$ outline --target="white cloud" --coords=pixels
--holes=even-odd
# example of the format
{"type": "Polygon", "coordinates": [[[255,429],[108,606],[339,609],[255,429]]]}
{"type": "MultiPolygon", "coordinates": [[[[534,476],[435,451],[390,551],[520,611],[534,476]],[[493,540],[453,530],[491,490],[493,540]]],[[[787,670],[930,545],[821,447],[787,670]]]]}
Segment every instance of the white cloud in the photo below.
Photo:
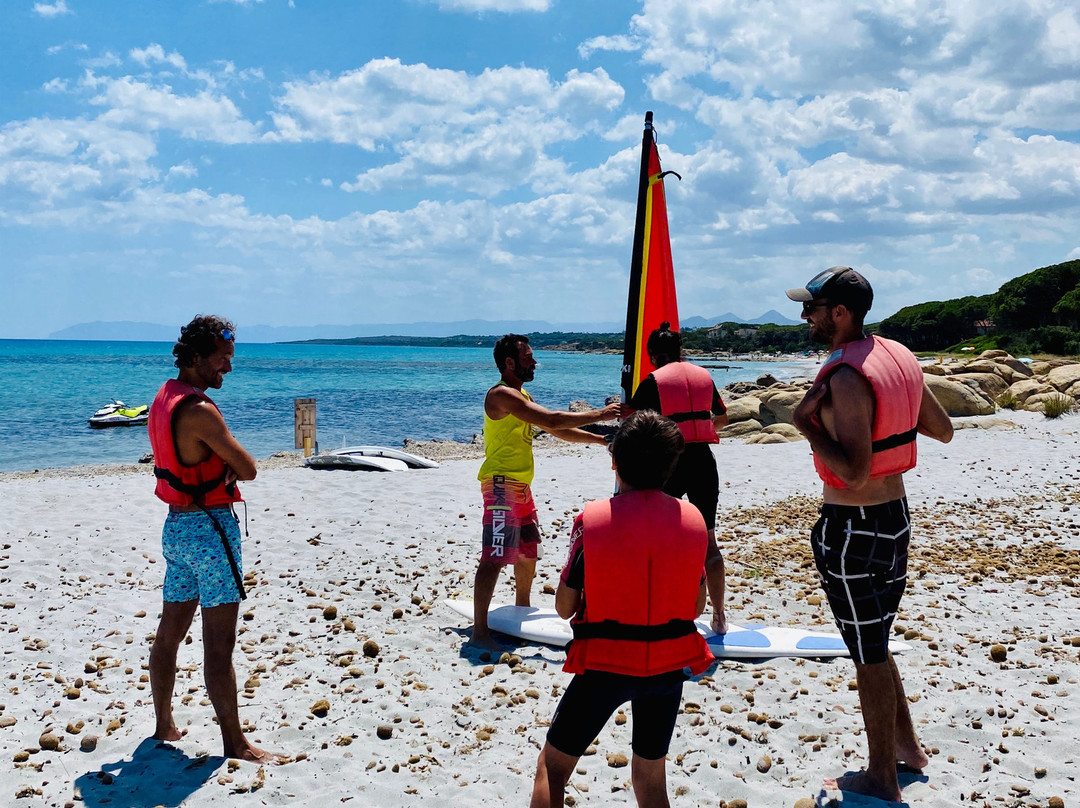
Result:
{"type": "Polygon", "coordinates": [[[51,18],[74,13],[68,7],[65,0],[56,0],[56,2],[51,3],[45,3],[39,2],[34,4],[33,11],[42,17],[51,18]]]}
{"type": "Polygon", "coordinates": [[[183,178],[190,178],[198,176],[198,171],[189,161],[184,163],[171,166],[166,174],[166,179],[171,179],[176,177],[183,178]]]}
{"type": "Polygon", "coordinates": [[[341,76],[288,83],[272,116],[277,128],[265,139],[290,141],[321,140],[355,145],[367,151],[386,150],[399,158],[367,170],[341,186],[344,190],[374,192],[390,184],[397,188],[447,185],[488,197],[523,184],[538,183],[543,187],[562,186],[563,167],[545,154],[552,144],[574,140],[597,127],[597,116],[618,108],[625,91],[600,68],[587,72],[571,70],[561,82],[553,82],[545,71],[526,68],[488,69],[477,75],[419,65],[406,65],[395,59],[379,59],[341,76]]]}
{"type": "Polygon", "coordinates": [[[637,38],[625,35],[615,35],[613,36],[599,36],[591,38],[582,43],[578,47],[578,54],[583,59],[589,59],[596,51],[623,52],[632,52],[640,49],[642,42],[637,38]]]}
{"type": "Polygon", "coordinates": [[[135,61],[145,66],[157,63],[165,63],[182,70],[186,69],[186,63],[183,57],[176,51],[166,54],[162,46],[156,43],[152,43],[145,48],[135,48],[130,51],[130,57],[135,61]]]}
{"type": "Polygon", "coordinates": [[[100,118],[117,126],[148,130],[167,129],[174,130],[186,138],[234,144],[253,142],[258,136],[257,127],[245,120],[236,106],[229,98],[217,95],[205,90],[191,95],[178,95],[167,85],[159,87],[128,77],[116,79],[101,78],[88,75],[84,81],[85,85],[99,92],[89,103],[107,108],[100,118]]]}

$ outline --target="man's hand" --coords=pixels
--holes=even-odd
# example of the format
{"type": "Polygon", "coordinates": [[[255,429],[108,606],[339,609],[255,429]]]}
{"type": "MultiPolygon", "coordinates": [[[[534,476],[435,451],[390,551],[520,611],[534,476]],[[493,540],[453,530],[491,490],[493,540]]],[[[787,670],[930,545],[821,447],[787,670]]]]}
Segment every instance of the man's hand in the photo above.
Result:
{"type": "Polygon", "coordinates": [[[614,402],[607,405],[602,409],[602,417],[597,420],[601,421],[619,419],[623,417],[622,412],[624,405],[618,402],[614,402]]]}

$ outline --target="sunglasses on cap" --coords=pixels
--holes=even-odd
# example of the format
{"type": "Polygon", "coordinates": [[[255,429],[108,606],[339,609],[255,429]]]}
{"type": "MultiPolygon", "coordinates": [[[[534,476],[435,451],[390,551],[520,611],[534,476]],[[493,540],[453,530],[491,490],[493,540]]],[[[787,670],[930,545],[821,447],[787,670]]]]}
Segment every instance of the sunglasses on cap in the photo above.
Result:
{"type": "Polygon", "coordinates": [[[823,288],[832,280],[840,277],[846,273],[853,271],[850,267],[845,267],[838,272],[831,268],[823,271],[810,280],[805,286],[806,290],[816,298],[820,296],[823,288]]]}
{"type": "MultiPolygon", "coordinates": [[[[228,328],[224,328],[217,336],[224,341],[234,341],[235,336],[232,330],[228,328]]],[[[180,330],[182,336],[188,332],[188,326],[182,326],[180,330]]]]}

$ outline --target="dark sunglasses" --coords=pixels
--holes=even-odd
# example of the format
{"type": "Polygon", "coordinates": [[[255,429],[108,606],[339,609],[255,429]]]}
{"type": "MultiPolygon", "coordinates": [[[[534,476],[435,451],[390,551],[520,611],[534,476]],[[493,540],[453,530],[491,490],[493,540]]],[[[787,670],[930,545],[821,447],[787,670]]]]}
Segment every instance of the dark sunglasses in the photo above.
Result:
{"type": "Polygon", "coordinates": [[[821,301],[817,302],[811,301],[802,303],[802,315],[805,316],[811,314],[816,309],[820,307],[825,307],[833,305],[828,301],[821,301]]]}

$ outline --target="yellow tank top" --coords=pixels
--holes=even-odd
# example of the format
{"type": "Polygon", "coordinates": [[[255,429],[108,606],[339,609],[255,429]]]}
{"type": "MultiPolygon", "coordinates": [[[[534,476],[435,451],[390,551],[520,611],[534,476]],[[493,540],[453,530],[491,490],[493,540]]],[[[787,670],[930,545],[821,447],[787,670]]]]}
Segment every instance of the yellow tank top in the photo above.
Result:
{"type": "MultiPolygon", "coordinates": [[[[485,447],[485,459],[476,479],[483,480],[499,474],[526,484],[531,484],[534,474],[534,466],[532,449],[533,435],[533,426],[509,414],[498,420],[490,419],[485,411],[483,432],[485,447]]],[[[520,393],[528,400],[533,400],[523,388],[520,393]]]]}

